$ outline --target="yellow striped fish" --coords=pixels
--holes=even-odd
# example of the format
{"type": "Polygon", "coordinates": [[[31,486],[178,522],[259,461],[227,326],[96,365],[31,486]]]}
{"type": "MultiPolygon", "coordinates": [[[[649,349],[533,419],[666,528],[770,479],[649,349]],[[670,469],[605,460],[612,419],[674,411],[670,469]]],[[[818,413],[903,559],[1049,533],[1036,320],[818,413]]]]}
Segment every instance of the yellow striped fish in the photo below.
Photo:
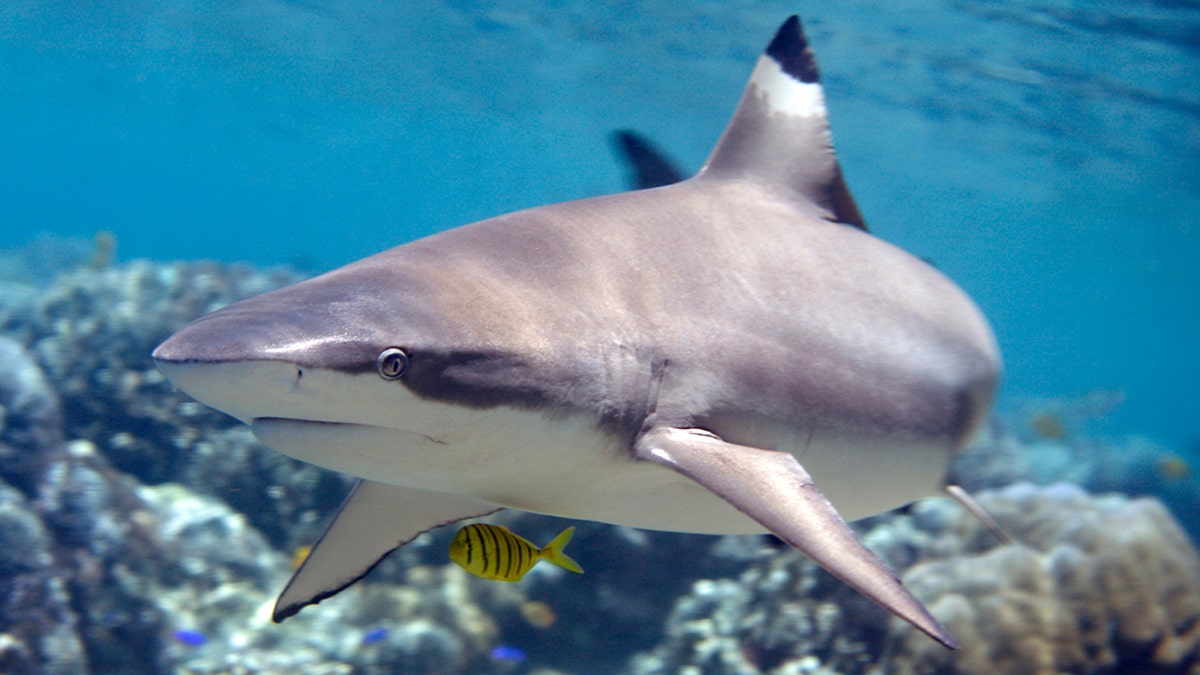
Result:
{"type": "Polygon", "coordinates": [[[483,578],[514,582],[519,580],[542,559],[577,573],[583,572],[579,565],[562,551],[573,535],[575,527],[569,527],[552,540],[547,546],[541,549],[502,526],[489,524],[470,524],[462,528],[456,535],[449,548],[449,556],[451,560],[472,574],[483,578]]]}

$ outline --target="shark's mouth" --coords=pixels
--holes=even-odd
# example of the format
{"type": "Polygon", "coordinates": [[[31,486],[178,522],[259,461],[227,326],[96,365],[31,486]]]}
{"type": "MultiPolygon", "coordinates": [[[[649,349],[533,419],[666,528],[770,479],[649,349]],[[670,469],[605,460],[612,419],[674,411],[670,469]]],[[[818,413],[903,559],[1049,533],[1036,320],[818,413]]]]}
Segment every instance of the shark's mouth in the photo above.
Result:
{"type": "Polygon", "coordinates": [[[333,444],[325,446],[325,452],[336,452],[340,446],[382,442],[393,448],[406,446],[427,444],[446,445],[444,440],[425,434],[394,427],[369,424],[280,417],[259,417],[250,421],[250,426],[255,436],[266,445],[276,447],[275,443],[304,439],[309,441],[323,440],[333,444]]]}
{"type": "Polygon", "coordinates": [[[250,424],[253,433],[262,443],[291,457],[329,469],[372,480],[396,483],[399,476],[391,476],[411,458],[406,456],[412,453],[425,454],[445,447],[445,442],[427,435],[396,428],[366,424],[273,417],[254,418],[250,424]]]}

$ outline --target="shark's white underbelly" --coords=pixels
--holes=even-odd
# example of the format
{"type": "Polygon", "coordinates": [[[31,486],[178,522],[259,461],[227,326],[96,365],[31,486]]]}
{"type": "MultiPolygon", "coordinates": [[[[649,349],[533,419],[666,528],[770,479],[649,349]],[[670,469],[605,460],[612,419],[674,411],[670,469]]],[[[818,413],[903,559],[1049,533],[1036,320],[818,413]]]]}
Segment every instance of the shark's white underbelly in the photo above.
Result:
{"type": "MultiPolygon", "coordinates": [[[[594,420],[582,415],[554,415],[506,407],[476,410],[428,402],[421,404],[431,416],[440,407],[455,423],[441,425],[445,432],[436,437],[381,426],[262,418],[252,421],[253,432],[265,444],[295,458],[372,481],[463,495],[521,510],[650,529],[717,534],[758,533],[765,529],[718,497],[672,470],[631,458],[627,441],[604,431],[594,420]]],[[[947,451],[926,444],[893,442],[878,444],[817,433],[803,435],[802,447],[778,446],[797,454],[827,496],[848,521],[876,514],[937,493],[939,468],[945,465],[947,451]]]]}
{"type": "MultiPolygon", "coordinates": [[[[422,399],[395,383],[384,383],[375,375],[353,375],[309,369],[300,375],[296,367],[281,361],[197,366],[162,365],[173,379],[186,379],[192,396],[246,422],[264,444],[300,460],[368,480],[461,495],[532,512],[660,530],[719,534],[763,532],[763,527],[680,473],[632,458],[628,439],[605,431],[594,416],[563,409],[476,408],[422,399]]],[[[847,521],[874,515],[938,493],[950,448],[929,439],[856,438],[820,430],[809,431],[760,420],[730,419],[724,428],[709,429],[733,442],[793,452],[847,521]]]]}

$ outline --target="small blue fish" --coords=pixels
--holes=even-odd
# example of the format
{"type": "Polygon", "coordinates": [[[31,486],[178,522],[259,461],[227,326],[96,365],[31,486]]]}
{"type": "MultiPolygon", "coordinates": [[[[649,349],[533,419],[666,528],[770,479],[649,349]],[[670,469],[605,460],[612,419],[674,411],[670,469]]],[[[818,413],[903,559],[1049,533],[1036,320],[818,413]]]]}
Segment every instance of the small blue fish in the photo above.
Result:
{"type": "Polygon", "coordinates": [[[488,654],[494,660],[499,661],[520,662],[525,660],[526,656],[525,652],[517,647],[505,645],[495,646],[488,654]]]}
{"type": "Polygon", "coordinates": [[[193,647],[198,647],[202,646],[208,642],[208,637],[199,631],[188,629],[177,629],[172,632],[172,637],[178,642],[185,645],[193,647]]]}
{"type": "Polygon", "coordinates": [[[365,632],[362,637],[362,645],[368,645],[383,641],[388,635],[388,629],[384,627],[378,627],[365,632]]]}

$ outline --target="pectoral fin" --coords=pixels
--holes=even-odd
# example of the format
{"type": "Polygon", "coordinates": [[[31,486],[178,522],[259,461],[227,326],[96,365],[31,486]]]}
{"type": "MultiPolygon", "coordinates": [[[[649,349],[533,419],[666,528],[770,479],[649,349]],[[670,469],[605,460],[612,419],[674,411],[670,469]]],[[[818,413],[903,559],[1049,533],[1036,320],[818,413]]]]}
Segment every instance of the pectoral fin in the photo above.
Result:
{"type": "Polygon", "coordinates": [[[731,444],[704,430],[658,427],[645,432],[635,444],[636,458],[668,467],[690,478],[719,496],[857,590],[949,648],[958,648],[957,642],[902,585],[888,567],[861,543],[832,505],[816,487],[811,477],[792,454],[731,444]]]}
{"type": "Polygon", "coordinates": [[[428,530],[466,518],[492,513],[501,509],[495,505],[459,496],[360,480],[341,506],[305,561],[295,573],[277,600],[273,615],[274,622],[280,622],[297,613],[304,607],[330,597],[363,577],[391,551],[428,530]]]}

